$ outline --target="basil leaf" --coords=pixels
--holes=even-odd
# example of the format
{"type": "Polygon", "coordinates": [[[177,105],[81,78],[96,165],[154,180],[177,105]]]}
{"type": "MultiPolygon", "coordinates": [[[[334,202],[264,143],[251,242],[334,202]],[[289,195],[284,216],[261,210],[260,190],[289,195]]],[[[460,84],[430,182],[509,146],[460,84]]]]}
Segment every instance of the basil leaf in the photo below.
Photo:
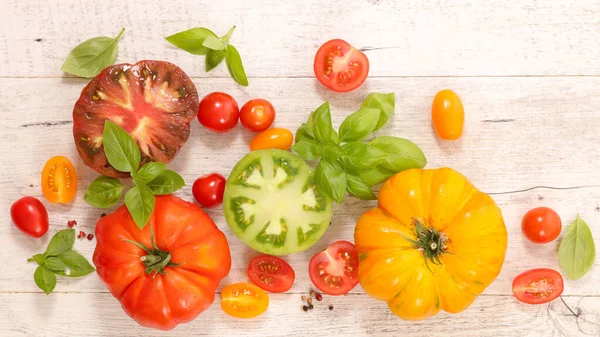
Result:
{"type": "Polygon", "coordinates": [[[367,137],[370,133],[374,131],[378,123],[380,116],[380,112],[378,109],[370,108],[361,108],[361,109],[347,117],[340,126],[339,132],[340,142],[355,142],[360,141],[367,137]]]}
{"type": "Polygon", "coordinates": [[[118,53],[118,41],[125,29],[123,28],[118,35],[114,38],[104,36],[92,38],[81,43],[72,50],[63,64],[61,68],[64,72],[81,77],[90,78],[95,76],[108,66],[114,64],[118,53]]]}
{"type": "Polygon", "coordinates": [[[315,173],[315,182],[318,189],[322,194],[339,203],[343,201],[345,195],[347,182],[346,173],[339,162],[331,163],[322,159],[317,166],[315,173]]]}
{"type": "Polygon", "coordinates": [[[343,152],[342,148],[340,145],[334,144],[328,144],[324,147],[323,154],[323,158],[324,158],[331,163],[335,162],[342,156],[343,152]]]}
{"type": "Polygon", "coordinates": [[[394,93],[383,94],[381,93],[370,93],[361,105],[361,108],[374,108],[379,110],[380,114],[379,119],[377,125],[374,130],[375,131],[381,128],[387,121],[394,111],[395,103],[395,97],[394,93]]]}
{"type": "Polygon", "coordinates": [[[221,50],[225,49],[225,46],[223,42],[219,38],[215,36],[210,35],[206,37],[202,43],[202,47],[203,46],[212,50],[221,50]]]}
{"type": "Polygon", "coordinates": [[[42,290],[48,295],[53,291],[56,285],[56,277],[53,272],[46,268],[42,266],[38,266],[34,273],[34,280],[37,286],[42,290]]]}
{"type": "Polygon", "coordinates": [[[36,262],[39,265],[43,265],[45,259],[43,255],[44,254],[35,254],[33,257],[33,258],[36,262]]]}
{"type": "Polygon", "coordinates": [[[588,225],[578,215],[574,222],[570,225],[565,236],[560,244],[558,254],[560,265],[570,279],[576,280],[584,276],[593,266],[596,254],[595,245],[591,231],[588,225]]]}
{"type": "Polygon", "coordinates": [[[427,163],[426,157],[418,146],[409,140],[401,138],[389,136],[381,136],[372,140],[369,144],[384,151],[387,155],[386,161],[380,165],[384,168],[395,173],[408,169],[417,168],[423,168],[427,163]]]}
{"type": "Polygon", "coordinates": [[[57,256],[68,268],[68,274],[66,270],[61,271],[57,271],[56,274],[63,276],[72,277],[78,277],[88,275],[96,269],[89,263],[87,259],[77,252],[73,250],[69,250],[57,256]]]}
{"type": "Polygon", "coordinates": [[[72,248],[75,240],[75,229],[69,228],[71,229],[65,229],[58,232],[52,237],[50,241],[44,254],[45,258],[52,256],[56,256],[72,248]]]}
{"type": "Polygon", "coordinates": [[[307,123],[303,123],[298,129],[295,136],[295,143],[299,142],[303,140],[315,140],[314,134],[312,128],[309,128],[308,124],[307,123]]]}
{"type": "Polygon", "coordinates": [[[211,50],[206,54],[205,63],[206,72],[210,71],[220,64],[226,56],[226,52],[223,50],[211,50]]]}
{"type": "Polygon", "coordinates": [[[205,55],[211,50],[203,45],[204,40],[209,36],[217,38],[217,35],[209,29],[201,27],[197,27],[199,28],[194,28],[177,33],[170,36],[166,37],[166,40],[177,47],[186,51],[192,54],[199,55],[205,55]]]}
{"type": "Polygon", "coordinates": [[[140,151],[138,145],[130,135],[118,125],[107,119],[105,122],[103,133],[103,141],[105,154],[109,163],[117,170],[123,172],[136,172],[139,168],[141,157],[140,151]]]}
{"type": "Polygon", "coordinates": [[[229,44],[226,50],[226,64],[229,72],[233,79],[239,84],[243,86],[248,86],[248,81],[242,62],[240,54],[237,50],[233,45],[229,44]]]}
{"type": "Polygon", "coordinates": [[[156,195],[160,195],[171,194],[183,187],[185,183],[183,179],[180,175],[175,172],[171,170],[166,170],[163,172],[150,182],[146,186],[150,188],[152,192],[156,195]]]}
{"type": "Polygon", "coordinates": [[[141,229],[145,227],[153,211],[155,203],[154,195],[149,187],[142,185],[138,185],[128,191],[125,196],[125,204],[132,218],[137,226],[141,229]]]}
{"type": "Polygon", "coordinates": [[[91,183],[84,196],[85,201],[92,206],[100,208],[105,208],[113,206],[117,204],[121,198],[124,188],[124,187],[117,178],[104,176],[100,176],[91,183]]]}
{"type": "Polygon", "coordinates": [[[366,169],[374,167],[385,161],[387,157],[385,152],[376,147],[361,143],[347,143],[342,146],[343,150],[343,162],[345,166],[351,169],[366,169]]]}
{"type": "Polygon", "coordinates": [[[376,185],[385,181],[394,175],[395,173],[390,171],[386,169],[381,166],[377,166],[371,169],[361,170],[358,172],[359,176],[370,186],[376,185]]]}
{"type": "Polygon", "coordinates": [[[321,156],[321,150],[319,144],[315,140],[304,139],[297,142],[292,146],[292,150],[298,154],[302,158],[309,161],[314,160],[321,156]]]}
{"type": "Polygon", "coordinates": [[[313,130],[316,139],[323,143],[330,143],[339,144],[338,136],[332,126],[329,102],[325,102],[314,111],[310,115],[308,124],[313,130]]]}
{"type": "Polygon", "coordinates": [[[63,261],[56,257],[49,257],[44,261],[44,266],[50,270],[56,272],[60,271],[64,271],[67,267],[65,263],[63,261]]]}
{"type": "Polygon", "coordinates": [[[159,162],[150,162],[143,165],[136,173],[134,177],[134,183],[137,185],[146,184],[156,178],[160,174],[166,170],[167,164],[159,162]]]}
{"type": "Polygon", "coordinates": [[[347,190],[350,194],[363,200],[376,200],[377,198],[371,189],[371,188],[365,181],[365,180],[358,176],[351,174],[347,174],[347,190]]]}

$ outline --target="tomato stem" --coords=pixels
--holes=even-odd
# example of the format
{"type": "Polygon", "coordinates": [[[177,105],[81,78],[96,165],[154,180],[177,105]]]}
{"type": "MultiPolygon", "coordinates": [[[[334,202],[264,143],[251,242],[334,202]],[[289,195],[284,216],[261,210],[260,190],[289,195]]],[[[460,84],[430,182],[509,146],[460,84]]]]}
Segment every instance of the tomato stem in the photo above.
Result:
{"type": "Polygon", "coordinates": [[[449,253],[446,248],[447,237],[442,233],[433,228],[426,228],[419,220],[415,219],[415,230],[418,240],[413,240],[405,237],[406,240],[414,244],[418,248],[423,251],[424,258],[427,268],[431,271],[429,265],[429,261],[435,265],[441,265],[440,255],[444,253],[449,253]]]}
{"type": "Polygon", "coordinates": [[[146,266],[145,271],[146,274],[154,274],[154,278],[158,274],[163,274],[166,272],[164,270],[167,266],[172,267],[176,267],[182,265],[171,262],[171,255],[169,252],[159,249],[156,243],[154,234],[152,226],[150,226],[150,232],[153,249],[147,247],[141,243],[131,240],[123,240],[126,242],[133,244],[138,247],[144,250],[148,254],[140,257],[140,261],[146,266]]]}

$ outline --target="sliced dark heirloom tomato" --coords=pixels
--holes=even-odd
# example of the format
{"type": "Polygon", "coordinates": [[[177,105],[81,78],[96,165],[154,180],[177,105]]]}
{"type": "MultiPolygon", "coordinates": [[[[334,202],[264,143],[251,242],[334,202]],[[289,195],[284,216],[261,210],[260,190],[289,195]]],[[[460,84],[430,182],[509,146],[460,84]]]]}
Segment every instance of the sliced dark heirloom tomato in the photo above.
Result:
{"type": "Polygon", "coordinates": [[[314,63],[314,72],[316,77],[324,86],[333,91],[340,92],[349,92],[359,87],[366,80],[369,70],[369,61],[365,54],[361,51],[356,49],[344,40],[334,39],[323,44],[318,50],[315,56],[314,63]]]}
{"type": "Polygon", "coordinates": [[[117,171],[107,161],[103,147],[103,135],[104,122],[108,119],[120,126],[135,139],[141,150],[143,164],[150,161],[169,162],[176,156],[179,150],[189,137],[190,121],[196,117],[199,104],[198,94],[192,81],[181,69],[172,63],[161,61],[141,61],[133,65],[127,64],[113,65],[105,69],[87,84],[75,105],[73,113],[73,130],[76,147],[84,163],[99,173],[115,177],[128,177],[130,174],[117,171]]]}
{"type": "Polygon", "coordinates": [[[244,157],[236,164],[227,181],[224,196],[224,212],[227,222],[234,233],[251,248],[264,253],[274,255],[283,255],[302,251],[313,245],[324,233],[328,227],[332,214],[332,201],[318,191],[314,182],[312,169],[302,159],[287,151],[271,149],[254,151],[244,157]]]}
{"type": "Polygon", "coordinates": [[[326,249],[314,255],[311,259],[309,265],[309,275],[312,282],[319,290],[328,295],[342,295],[347,293],[355,287],[359,283],[358,272],[358,267],[359,261],[357,251],[354,245],[347,241],[340,240],[333,243],[326,249]]]}

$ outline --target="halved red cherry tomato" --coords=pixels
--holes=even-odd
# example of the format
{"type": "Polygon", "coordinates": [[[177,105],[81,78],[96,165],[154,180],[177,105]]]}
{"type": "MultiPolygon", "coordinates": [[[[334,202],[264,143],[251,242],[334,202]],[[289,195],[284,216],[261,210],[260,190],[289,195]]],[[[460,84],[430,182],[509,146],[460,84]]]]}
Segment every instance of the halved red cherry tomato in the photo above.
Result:
{"type": "Polygon", "coordinates": [[[559,215],[552,209],[545,207],[540,207],[531,210],[525,214],[522,220],[522,230],[525,236],[531,241],[535,243],[547,243],[552,241],[558,237],[562,228],[562,223],[559,215]]]}
{"type": "Polygon", "coordinates": [[[192,187],[192,192],[195,199],[202,206],[209,208],[215,207],[222,204],[226,180],[221,174],[213,173],[198,178],[194,183],[192,187]]]}
{"type": "Polygon", "coordinates": [[[225,313],[231,316],[239,318],[250,318],[258,316],[268,309],[269,301],[269,297],[265,291],[255,285],[245,282],[241,282],[234,284],[228,285],[223,288],[221,294],[222,298],[221,303],[221,307],[225,313]]]}
{"type": "Polygon", "coordinates": [[[563,279],[560,273],[552,269],[546,268],[541,268],[537,269],[533,269],[520,274],[513,280],[512,288],[514,296],[520,301],[529,304],[541,304],[549,302],[561,295],[564,289],[563,279]]]}
{"type": "Polygon", "coordinates": [[[333,243],[325,250],[314,255],[310,261],[309,266],[309,275],[312,282],[319,290],[328,295],[342,295],[347,293],[355,287],[359,283],[358,272],[358,267],[359,261],[357,252],[355,247],[351,242],[341,240],[333,243]]]}
{"type": "Polygon", "coordinates": [[[71,162],[66,158],[62,156],[55,156],[48,161],[45,165],[42,172],[41,181],[42,190],[45,197],[49,202],[66,204],[71,202],[74,198],[77,190],[78,180],[75,169],[71,162]]]}
{"type": "Polygon", "coordinates": [[[294,282],[295,276],[295,272],[289,264],[283,260],[277,257],[269,255],[260,255],[251,260],[248,267],[248,276],[253,283],[263,289],[270,292],[277,293],[285,292],[291,288],[294,282]]]}
{"type": "Polygon", "coordinates": [[[369,70],[369,61],[365,54],[361,51],[356,49],[344,40],[338,39],[334,39],[323,44],[317,51],[314,61],[314,72],[317,78],[324,86],[333,91],[340,92],[349,92],[359,87],[366,80],[369,70]]]}
{"type": "Polygon", "coordinates": [[[49,225],[48,213],[44,205],[36,198],[27,196],[20,199],[11,206],[10,212],[12,221],[17,227],[19,229],[26,234],[36,238],[40,237],[48,231],[49,225]]]}
{"type": "Polygon", "coordinates": [[[248,129],[255,132],[260,132],[269,128],[272,124],[275,118],[275,110],[272,104],[268,101],[264,99],[252,99],[244,104],[240,111],[240,120],[243,126],[248,129]]]}
{"type": "Polygon", "coordinates": [[[458,95],[453,90],[442,90],[435,95],[432,105],[432,123],[437,134],[441,139],[448,140],[456,140],[462,136],[465,116],[464,109],[462,102],[458,95]]]}
{"type": "Polygon", "coordinates": [[[214,131],[221,132],[226,132],[232,129],[238,123],[239,115],[239,108],[237,103],[233,97],[225,93],[219,92],[214,92],[205,96],[199,103],[198,115],[197,117],[202,125],[214,131]]]}
{"type": "Polygon", "coordinates": [[[272,128],[264,131],[260,133],[253,138],[250,143],[250,147],[251,151],[266,149],[277,149],[286,150],[290,148],[292,144],[293,138],[293,134],[289,130],[282,128],[272,128]]]}

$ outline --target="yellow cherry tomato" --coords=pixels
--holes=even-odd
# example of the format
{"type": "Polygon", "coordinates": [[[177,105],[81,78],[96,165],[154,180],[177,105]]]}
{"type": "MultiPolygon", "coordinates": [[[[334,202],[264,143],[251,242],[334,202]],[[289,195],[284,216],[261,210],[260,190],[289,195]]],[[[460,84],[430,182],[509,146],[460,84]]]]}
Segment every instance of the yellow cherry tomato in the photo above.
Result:
{"type": "Polygon", "coordinates": [[[435,95],[432,106],[432,120],[433,126],[437,134],[441,139],[448,140],[455,140],[461,137],[463,132],[464,120],[464,108],[461,100],[455,92],[451,90],[442,90],[435,95]]]}
{"type": "Polygon", "coordinates": [[[246,282],[242,282],[234,284],[228,285],[223,288],[221,294],[222,298],[221,302],[221,306],[224,312],[231,316],[239,318],[252,318],[260,315],[268,308],[269,302],[269,298],[266,292],[257,286],[246,282]]]}
{"type": "Polygon", "coordinates": [[[286,150],[290,148],[292,144],[293,138],[292,132],[286,129],[282,128],[272,128],[264,131],[260,133],[253,138],[250,143],[250,147],[251,151],[266,149],[277,149],[286,150]]]}
{"type": "Polygon", "coordinates": [[[41,184],[43,193],[46,199],[52,203],[56,203],[69,204],[74,198],[77,190],[78,180],[74,165],[66,158],[62,156],[56,156],[47,161],[43,169],[41,177],[41,184]]]}

